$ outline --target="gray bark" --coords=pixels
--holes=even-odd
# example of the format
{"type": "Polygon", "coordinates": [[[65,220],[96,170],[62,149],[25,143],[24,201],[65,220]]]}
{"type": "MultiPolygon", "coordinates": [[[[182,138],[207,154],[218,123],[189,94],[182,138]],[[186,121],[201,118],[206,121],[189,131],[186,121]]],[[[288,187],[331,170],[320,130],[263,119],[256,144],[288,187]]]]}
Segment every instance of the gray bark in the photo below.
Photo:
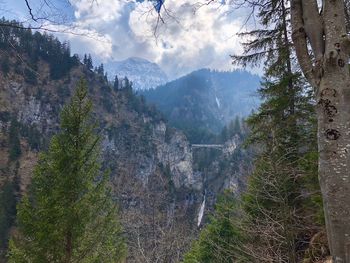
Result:
{"type": "Polygon", "coordinates": [[[316,0],[293,0],[292,5],[292,13],[293,39],[300,65],[310,83],[316,89],[318,126],[319,166],[319,179],[323,198],[326,221],[327,234],[333,262],[340,263],[350,263],[350,175],[349,171],[350,159],[350,77],[348,64],[349,58],[349,42],[346,36],[346,25],[344,0],[324,0],[322,18],[315,15],[316,0]],[[317,59],[311,59],[307,47],[307,39],[311,45],[313,56],[317,59]],[[318,35],[324,31],[322,38],[318,35]],[[323,23],[319,29],[321,18],[323,23]],[[324,50],[319,54],[323,46],[324,50]],[[305,16],[309,18],[305,20],[305,16]]]}

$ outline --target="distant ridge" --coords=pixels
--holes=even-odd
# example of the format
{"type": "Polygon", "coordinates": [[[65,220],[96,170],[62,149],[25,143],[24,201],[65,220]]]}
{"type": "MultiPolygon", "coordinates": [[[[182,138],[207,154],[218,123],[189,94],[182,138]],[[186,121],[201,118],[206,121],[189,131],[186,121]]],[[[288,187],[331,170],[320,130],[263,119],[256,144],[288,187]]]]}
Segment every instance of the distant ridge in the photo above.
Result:
{"type": "Polygon", "coordinates": [[[237,116],[241,117],[245,117],[250,114],[253,109],[257,107],[259,101],[255,95],[260,83],[260,77],[246,71],[240,70],[225,72],[215,71],[207,69],[202,69],[193,72],[187,75],[158,87],[155,89],[142,92],[148,102],[153,103],[162,111],[172,125],[186,131],[203,129],[215,133],[220,132],[222,128],[237,116]]]}

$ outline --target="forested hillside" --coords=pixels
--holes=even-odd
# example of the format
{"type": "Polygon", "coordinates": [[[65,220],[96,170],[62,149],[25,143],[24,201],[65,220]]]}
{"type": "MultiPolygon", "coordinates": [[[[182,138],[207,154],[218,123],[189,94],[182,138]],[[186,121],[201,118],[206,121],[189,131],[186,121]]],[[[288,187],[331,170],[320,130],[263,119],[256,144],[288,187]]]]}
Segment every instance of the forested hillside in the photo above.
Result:
{"type": "Polygon", "coordinates": [[[17,16],[23,23],[0,19],[0,262],[12,263],[81,262],[152,263],[350,263],[350,1],[340,0],[175,0],[124,1],[2,0],[0,10],[8,17],[17,16]],[[98,61],[121,67],[107,69],[113,76],[106,73],[104,64],[94,65],[93,56],[98,61]],[[166,75],[175,80],[165,84],[166,75]],[[233,67],[235,71],[217,71],[233,67]],[[71,55],[71,48],[81,55],[71,55]],[[131,75],[137,86],[127,78],[131,75]],[[72,42],[59,41],[55,36],[72,42]],[[6,10],[6,4],[16,11],[6,10]],[[253,70],[262,76],[250,74],[253,70]]]}
{"type": "MultiPolygon", "coordinates": [[[[97,122],[96,131],[100,136],[102,169],[109,172],[108,181],[112,191],[112,198],[119,207],[119,216],[127,246],[127,262],[143,262],[144,258],[152,262],[179,262],[198,231],[197,226],[206,222],[206,216],[213,206],[218,193],[225,188],[229,188],[238,193],[244,184],[244,171],[250,169],[250,152],[240,148],[247,129],[238,119],[235,128],[232,124],[216,141],[225,147],[218,150],[193,149],[184,134],[180,131],[170,127],[160,112],[132,92],[131,82],[125,77],[113,83],[109,83],[102,64],[94,67],[91,57],[87,55],[80,60],[79,56],[70,54],[69,44],[62,43],[52,36],[21,28],[21,24],[12,21],[10,27],[1,27],[0,37],[1,41],[0,56],[2,62],[0,78],[0,122],[1,126],[0,167],[0,212],[1,260],[5,260],[9,239],[17,233],[16,206],[24,196],[32,191],[31,181],[41,152],[46,152],[49,148],[50,139],[61,130],[59,117],[64,105],[70,101],[80,80],[86,79],[88,95],[94,105],[92,116],[97,122]]],[[[49,247],[50,242],[44,243],[49,247]]]]}
{"type": "Polygon", "coordinates": [[[310,86],[306,82],[294,60],[295,54],[290,41],[289,21],[285,19],[290,9],[284,1],[263,1],[266,5],[259,8],[258,18],[267,29],[255,30],[241,34],[250,38],[245,44],[245,54],[232,57],[235,64],[242,65],[254,64],[264,59],[261,55],[263,51],[268,58],[265,63],[264,77],[258,92],[262,101],[259,109],[248,117],[247,123],[251,130],[245,144],[258,148],[257,153],[254,159],[254,169],[249,176],[246,190],[238,200],[227,191],[218,201],[210,222],[201,233],[199,238],[185,257],[185,263],[205,262],[321,262],[329,255],[324,219],[322,201],[317,175],[317,148],[315,103],[310,86]],[[275,26],[270,28],[271,23],[275,26]]]}
{"type": "Polygon", "coordinates": [[[155,104],[169,121],[170,124],[183,130],[190,140],[196,143],[209,141],[212,134],[217,134],[236,117],[245,117],[250,114],[252,110],[258,106],[259,102],[256,92],[258,89],[260,78],[245,71],[220,72],[203,69],[191,73],[183,77],[168,83],[155,89],[140,93],[145,96],[146,101],[155,104]]]}

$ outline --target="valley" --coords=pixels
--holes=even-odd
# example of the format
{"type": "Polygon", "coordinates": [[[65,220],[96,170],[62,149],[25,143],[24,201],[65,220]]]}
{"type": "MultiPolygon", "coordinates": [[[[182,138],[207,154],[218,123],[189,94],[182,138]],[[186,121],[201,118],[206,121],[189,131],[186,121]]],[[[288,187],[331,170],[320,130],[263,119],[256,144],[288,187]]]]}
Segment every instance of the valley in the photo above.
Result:
{"type": "Polygon", "coordinates": [[[0,108],[1,144],[0,181],[1,197],[6,203],[0,202],[2,211],[9,211],[0,219],[1,243],[1,257],[5,260],[8,237],[16,231],[14,206],[22,196],[28,193],[34,168],[38,160],[39,152],[47,150],[49,140],[58,131],[61,109],[73,93],[77,83],[82,78],[87,81],[89,94],[94,104],[94,115],[98,123],[98,131],[102,138],[101,146],[102,150],[103,168],[110,171],[110,182],[113,192],[113,198],[120,208],[121,221],[124,229],[128,248],[128,262],[144,262],[145,258],[151,262],[179,262],[202,226],[206,224],[207,217],[212,211],[218,195],[225,189],[231,189],[237,196],[244,187],[245,175],[251,168],[251,152],[240,146],[248,129],[238,118],[224,129],[224,133],[213,134],[206,144],[192,144],[180,128],[174,128],[164,115],[139,96],[134,94],[130,81],[122,81],[116,86],[109,82],[104,71],[94,70],[79,60],[78,56],[71,56],[66,46],[61,44],[57,39],[27,30],[19,30],[9,29],[7,37],[19,39],[15,49],[7,44],[8,40],[1,42],[1,61],[6,61],[6,68],[2,67],[0,78],[0,108]]]}

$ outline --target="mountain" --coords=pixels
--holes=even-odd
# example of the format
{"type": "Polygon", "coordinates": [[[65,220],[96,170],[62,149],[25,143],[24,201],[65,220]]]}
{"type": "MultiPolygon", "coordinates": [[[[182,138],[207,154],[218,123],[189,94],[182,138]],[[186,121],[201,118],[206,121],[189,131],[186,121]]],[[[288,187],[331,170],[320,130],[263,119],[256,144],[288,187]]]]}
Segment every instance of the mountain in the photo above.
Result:
{"type": "Polygon", "coordinates": [[[145,91],[141,93],[149,103],[154,103],[157,107],[168,119],[170,124],[185,131],[186,135],[190,138],[191,142],[198,142],[201,136],[200,131],[207,131],[213,133],[219,133],[225,125],[237,116],[242,117],[246,117],[258,104],[255,94],[260,84],[260,78],[257,76],[245,71],[218,72],[207,69],[202,69],[170,82],[151,90],[145,91]]]}
{"type": "Polygon", "coordinates": [[[213,208],[217,195],[225,188],[231,188],[236,194],[242,184],[244,171],[249,167],[247,152],[239,146],[243,140],[238,133],[233,133],[220,142],[223,149],[194,149],[182,131],[170,127],[160,112],[155,108],[147,104],[143,98],[135,95],[130,86],[123,86],[116,89],[109,84],[102,72],[95,72],[80,62],[78,57],[70,55],[69,46],[61,43],[55,37],[23,29],[17,23],[12,27],[0,27],[0,180],[0,262],[3,262],[9,237],[15,230],[16,203],[30,188],[31,177],[41,151],[46,151],[50,137],[58,131],[60,110],[74,92],[76,84],[82,77],[87,80],[90,99],[93,101],[95,118],[99,124],[98,129],[101,136],[103,167],[110,172],[110,181],[115,201],[120,206],[120,214],[128,245],[128,262],[162,262],[173,263],[181,261],[181,257],[197,234],[199,224],[205,223],[209,211],[213,208]]]}
{"type": "Polygon", "coordinates": [[[141,58],[133,57],[122,61],[110,62],[104,65],[107,72],[113,81],[116,74],[120,78],[126,77],[133,82],[133,90],[146,90],[154,88],[167,82],[168,80],[167,76],[157,64],[141,58]]]}

